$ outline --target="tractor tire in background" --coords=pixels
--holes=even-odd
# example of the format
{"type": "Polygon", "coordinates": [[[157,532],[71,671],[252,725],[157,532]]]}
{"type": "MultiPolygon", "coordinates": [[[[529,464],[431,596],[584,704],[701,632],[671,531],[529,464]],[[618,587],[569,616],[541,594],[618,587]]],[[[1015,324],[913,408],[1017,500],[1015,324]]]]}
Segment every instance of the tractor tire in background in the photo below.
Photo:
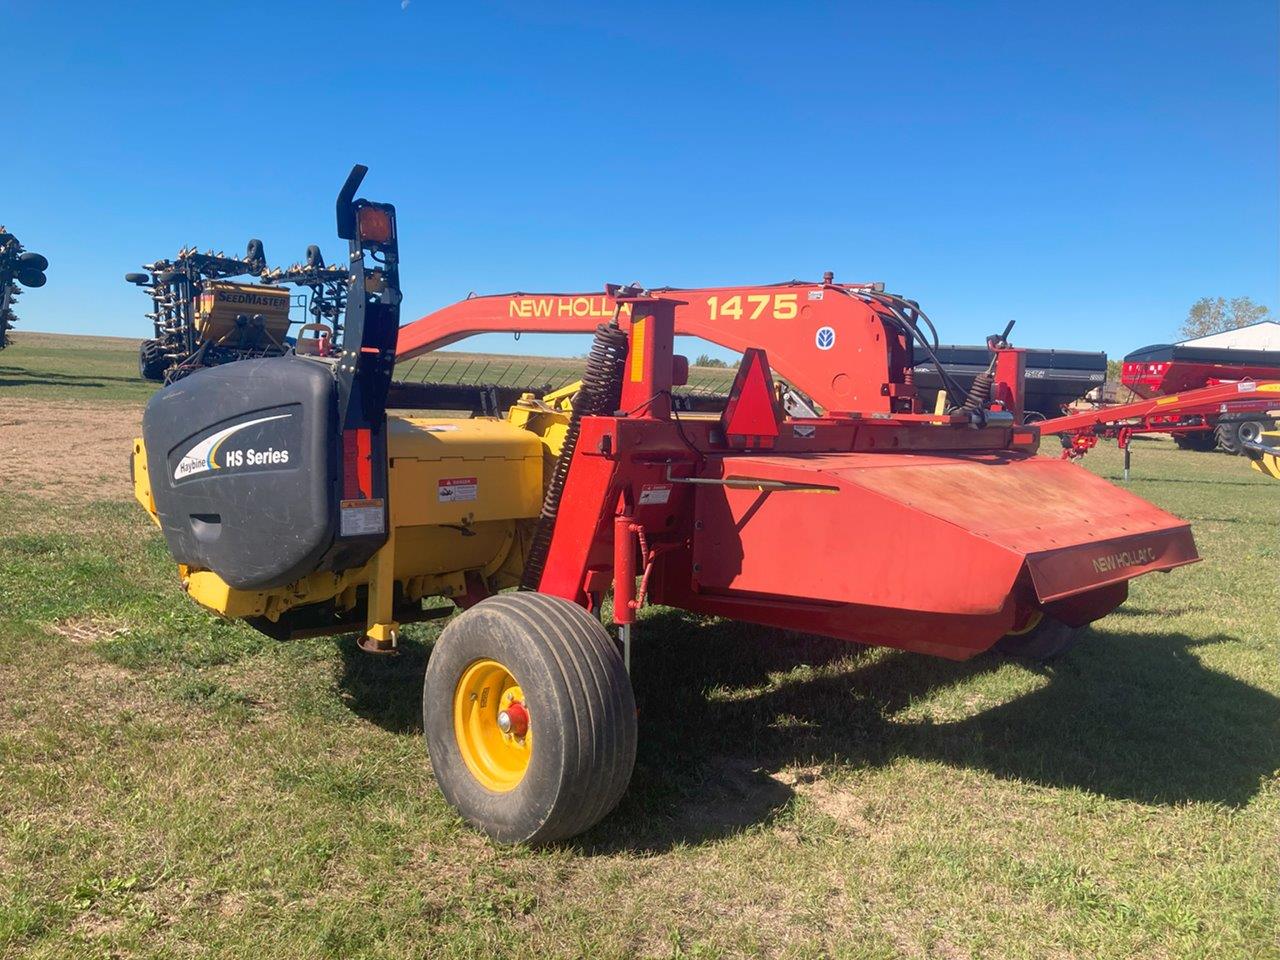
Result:
{"type": "Polygon", "coordinates": [[[165,371],[168,365],[168,361],[159,342],[153,339],[142,340],[139,349],[139,376],[146,380],[163,383],[165,371]]]}
{"type": "Polygon", "coordinates": [[[1077,643],[1083,631],[1084,627],[1072,627],[1036,610],[1024,625],[1005,635],[994,645],[994,649],[1003,654],[1044,663],[1054,660],[1063,655],[1077,643]]]}
{"type": "Polygon", "coordinates": [[[432,768],[444,797],[469,822],[499,842],[540,844],[565,839],[591,828],[616,806],[627,787],[635,761],[637,735],[635,698],[620,654],[604,627],[580,607],[563,599],[530,591],[492,596],[462,613],[445,628],[431,653],[424,682],[423,719],[432,768]]]}
{"type": "Polygon", "coordinates": [[[1268,423],[1260,420],[1219,422],[1214,429],[1218,449],[1230,455],[1240,455],[1243,451],[1243,441],[1257,441],[1268,427],[1268,423]]]}

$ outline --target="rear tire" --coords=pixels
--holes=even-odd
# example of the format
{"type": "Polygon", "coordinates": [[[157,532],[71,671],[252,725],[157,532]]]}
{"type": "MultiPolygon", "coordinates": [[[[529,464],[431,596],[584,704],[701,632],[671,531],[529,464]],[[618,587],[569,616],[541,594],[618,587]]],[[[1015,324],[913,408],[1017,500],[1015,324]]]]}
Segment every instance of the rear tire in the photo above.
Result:
{"type": "Polygon", "coordinates": [[[1037,611],[1032,620],[1019,630],[1008,633],[995,644],[995,649],[1004,654],[1043,663],[1051,661],[1063,655],[1077,643],[1083,631],[1084,627],[1073,627],[1037,611]]]}
{"type": "Polygon", "coordinates": [[[467,821],[499,842],[541,844],[569,838],[592,827],[616,806],[627,786],[634,766],[637,737],[635,700],[617,647],[601,625],[580,607],[562,599],[530,592],[494,595],[461,614],[444,629],[431,654],[424,682],[423,719],[432,768],[444,797],[467,821]]]}

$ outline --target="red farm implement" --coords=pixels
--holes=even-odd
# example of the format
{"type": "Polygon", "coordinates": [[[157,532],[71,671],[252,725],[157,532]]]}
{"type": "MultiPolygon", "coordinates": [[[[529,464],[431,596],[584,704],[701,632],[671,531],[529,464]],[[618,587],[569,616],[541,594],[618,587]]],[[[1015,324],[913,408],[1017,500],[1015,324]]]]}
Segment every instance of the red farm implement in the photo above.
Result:
{"type": "Polygon", "coordinates": [[[593,825],[616,804],[630,778],[638,729],[626,662],[641,608],[649,603],[961,660],[991,649],[1044,658],[1065,649],[1080,628],[1123,603],[1131,578],[1198,560],[1188,524],[1068,463],[1036,456],[1040,432],[1021,423],[1024,354],[996,337],[992,365],[956,405],[938,413],[923,410],[911,377],[919,353],[931,358],[937,338],[916,304],[873,285],[811,283],[690,291],[607,287],[601,294],[474,297],[397,330],[399,295],[394,209],[353,198],[359,169],[339,196],[339,232],[351,241],[352,279],[344,341],[330,358],[295,356],[242,361],[194,373],[150,401],[134,460],[136,494],[164,531],[189,597],[280,637],[363,629],[366,651],[395,653],[401,623],[462,610],[434,643],[423,687],[424,724],[437,783],[467,819],[500,840],[541,842],[570,836],[593,825]],[[392,363],[485,331],[594,333],[581,383],[544,396],[522,395],[502,417],[449,419],[396,411],[392,363]],[[721,410],[682,413],[673,402],[689,366],[674,350],[675,335],[697,335],[744,354],[721,410]],[[774,371],[801,393],[806,416],[788,415],[774,371]],[[611,594],[613,634],[602,624],[611,594]]]}
{"type": "Polygon", "coordinates": [[[1042,435],[1056,435],[1062,438],[1063,459],[1074,459],[1082,456],[1101,439],[1115,439],[1125,454],[1124,476],[1128,479],[1131,455],[1130,438],[1141,434],[1202,435],[1213,430],[1212,423],[1227,418],[1251,423],[1250,418],[1261,418],[1280,407],[1280,381],[1243,381],[1217,385],[1069,414],[1039,424],[1042,435]]]}
{"type": "MultiPolygon", "coordinates": [[[[1274,350],[1209,347],[1191,342],[1148,346],[1126,355],[1121,372],[1121,383],[1140,398],[1147,399],[1186,396],[1199,389],[1233,384],[1274,380],[1280,377],[1280,353],[1274,350]]],[[[1145,431],[1170,433],[1180,448],[1204,451],[1218,449],[1230,454],[1241,454],[1261,441],[1261,434],[1275,426],[1274,408],[1250,407],[1246,404],[1220,411],[1211,409],[1177,414],[1169,408],[1160,411],[1160,419],[1152,423],[1152,427],[1163,426],[1168,429],[1145,431]]]]}

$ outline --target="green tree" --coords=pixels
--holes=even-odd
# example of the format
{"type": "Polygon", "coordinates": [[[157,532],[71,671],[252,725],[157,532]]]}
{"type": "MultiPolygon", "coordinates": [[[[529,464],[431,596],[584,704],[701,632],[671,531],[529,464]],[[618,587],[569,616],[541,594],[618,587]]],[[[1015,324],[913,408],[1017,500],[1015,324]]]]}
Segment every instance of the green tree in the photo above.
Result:
{"type": "Polygon", "coordinates": [[[1222,297],[1212,298],[1204,297],[1192,304],[1179,332],[1184,339],[1192,339],[1227,330],[1237,329],[1270,318],[1271,314],[1269,307],[1256,303],[1246,296],[1228,299],[1222,297]]]}
{"type": "Polygon", "coordinates": [[[712,357],[704,353],[698,356],[694,361],[694,366],[702,367],[725,368],[729,365],[723,360],[712,357]]]}

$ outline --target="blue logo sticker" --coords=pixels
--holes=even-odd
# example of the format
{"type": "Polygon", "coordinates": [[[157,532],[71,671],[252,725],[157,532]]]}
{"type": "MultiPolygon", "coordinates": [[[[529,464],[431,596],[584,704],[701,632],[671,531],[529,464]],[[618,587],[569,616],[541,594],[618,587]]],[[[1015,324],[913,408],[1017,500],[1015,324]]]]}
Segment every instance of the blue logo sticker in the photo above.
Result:
{"type": "Polygon", "coordinates": [[[834,346],[836,337],[834,329],[829,326],[823,326],[817,330],[815,338],[815,345],[820,350],[829,350],[834,346]]]}

